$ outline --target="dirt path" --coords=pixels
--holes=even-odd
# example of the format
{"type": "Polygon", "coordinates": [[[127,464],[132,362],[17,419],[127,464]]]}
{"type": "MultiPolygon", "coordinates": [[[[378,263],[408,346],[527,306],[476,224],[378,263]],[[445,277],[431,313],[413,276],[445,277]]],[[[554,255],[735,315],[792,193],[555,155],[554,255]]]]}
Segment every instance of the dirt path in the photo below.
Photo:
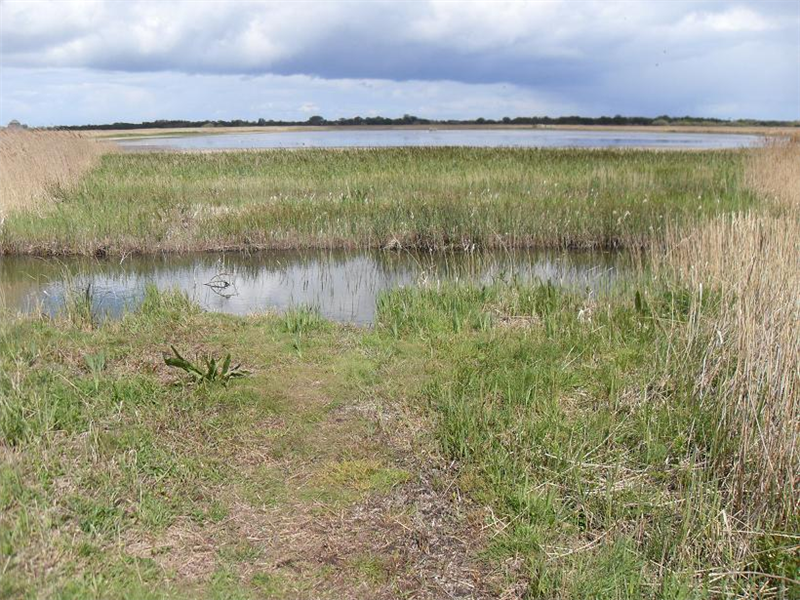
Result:
{"type": "MultiPolygon", "coordinates": [[[[371,395],[375,390],[362,389],[354,394],[347,384],[342,388],[330,368],[301,365],[300,359],[279,387],[269,383],[266,394],[279,393],[280,413],[261,420],[254,414],[237,417],[249,423],[238,427],[237,443],[220,445],[221,457],[239,476],[207,490],[208,502],[224,505],[223,518],[198,523],[190,517],[181,517],[157,536],[133,532],[123,550],[133,556],[154,560],[177,588],[206,588],[224,570],[246,587],[275,598],[465,598],[516,597],[514,586],[503,590],[503,577],[479,557],[491,531],[486,514],[461,496],[456,485],[456,465],[446,463],[435,451],[419,418],[391,401],[371,395]]],[[[359,365],[358,350],[346,359],[359,365]]],[[[180,442],[173,449],[182,453],[180,442]]]]}

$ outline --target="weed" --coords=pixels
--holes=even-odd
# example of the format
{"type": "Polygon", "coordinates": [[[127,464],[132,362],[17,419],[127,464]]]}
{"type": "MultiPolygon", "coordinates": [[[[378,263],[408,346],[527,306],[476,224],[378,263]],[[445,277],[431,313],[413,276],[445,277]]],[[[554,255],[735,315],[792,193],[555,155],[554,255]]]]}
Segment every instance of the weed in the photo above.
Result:
{"type": "Polygon", "coordinates": [[[106,361],[106,355],[104,351],[100,351],[96,353],[84,355],[84,359],[92,375],[96,392],[98,390],[101,373],[105,369],[106,361]]]}
{"type": "Polygon", "coordinates": [[[204,367],[198,366],[181,356],[175,347],[170,346],[174,355],[164,354],[164,362],[168,366],[180,369],[189,374],[194,382],[202,384],[213,383],[220,383],[226,386],[232,379],[244,377],[249,374],[248,370],[242,369],[240,364],[231,367],[231,356],[229,352],[220,364],[213,356],[203,357],[204,367]]]}

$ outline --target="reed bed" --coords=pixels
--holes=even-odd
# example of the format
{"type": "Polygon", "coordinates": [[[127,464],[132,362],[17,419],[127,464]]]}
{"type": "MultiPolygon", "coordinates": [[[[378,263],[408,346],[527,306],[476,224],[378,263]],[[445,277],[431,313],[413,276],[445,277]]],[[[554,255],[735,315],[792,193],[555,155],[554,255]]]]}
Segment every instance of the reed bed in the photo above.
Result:
{"type": "Polygon", "coordinates": [[[59,131],[0,129],[0,204],[0,219],[6,217],[13,211],[39,211],[76,182],[99,162],[100,156],[115,149],[113,145],[94,140],[87,136],[73,132],[59,131]]]}
{"type": "Polygon", "coordinates": [[[746,181],[749,186],[771,201],[775,207],[790,211],[796,216],[800,210],[800,134],[796,134],[782,138],[767,140],[764,147],[753,152],[748,160],[746,172],[746,181]]]}
{"type": "Polygon", "coordinates": [[[0,252],[39,254],[114,254],[200,250],[319,248],[407,248],[431,250],[458,250],[493,247],[612,248],[646,246],[653,237],[661,235],[668,223],[693,223],[723,212],[747,210],[756,200],[741,177],[745,152],[659,152],[632,150],[525,149],[499,148],[400,148],[206,153],[153,153],[109,155],[79,186],[64,193],[55,208],[43,216],[16,213],[0,235],[0,252]]]}
{"type": "Polygon", "coordinates": [[[672,233],[673,241],[661,267],[666,268],[670,276],[693,291],[696,311],[688,337],[691,346],[700,345],[703,369],[697,374],[696,389],[703,402],[717,407],[720,413],[720,429],[735,433],[738,444],[726,457],[725,470],[735,508],[759,515],[770,513],[785,520],[798,510],[800,411],[800,142],[776,142],[754,155],[748,167],[748,180],[772,205],[773,211],[719,217],[686,234],[672,233]],[[721,297],[712,310],[703,310],[703,295],[716,294],[721,297]]]}
{"type": "MultiPolygon", "coordinates": [[[[708,448],[709,461],[723,495],[718,518],[718,542],[728,548],[729,566],[720,576],[738,578],[776,570],[773,547],[796,544],[800,506],[800,449],[797,442],[800,435],[800,139],[775,141],[752,153],[744,171],[748,184],[763,200],[765,210],[734,215],[722,215],[688,230],[670,230],[666,236],[666,250],[652,252],[655,273],[691,293],[690,319],[673,325],[670,331],[671,360],[667,372],[677,379],[688,378],[694,401],[714,422],[713,432],[694,431],[695,443],[708,448]]],[[[783,563],[784,574],[797,574],[797,560],[783,563]]],[[[750,588],[748,593],[767,593],[767,588],[750,588]]],[[[798,592],[797,579],[789,589],[798,592]]]]}
{"type": "Polygon", "coordinates": [[[697,301],[689,339],[692,345],[700,343],[703,356],[701,372],[697,376],[697,391],[704,403],[718,406],[721,413],[720,428],[736,432],[740,441],[726,466],[737,508],[752,510],[764,508],[784,498],[788,503],[781,512],[788,515],[797,508],[798,438],[798,368],[800,364],[800,309],[797,296],[800,285],[798,270],[798,226],[787,220],[746,215],[721,219],[705,226],[694,235],[683,240],[669,258],[679,280],[695,292],[697,301]],[[722,296],[719,308],[707,311],[702,309],[701,296],[710,292],[722,296]]]}

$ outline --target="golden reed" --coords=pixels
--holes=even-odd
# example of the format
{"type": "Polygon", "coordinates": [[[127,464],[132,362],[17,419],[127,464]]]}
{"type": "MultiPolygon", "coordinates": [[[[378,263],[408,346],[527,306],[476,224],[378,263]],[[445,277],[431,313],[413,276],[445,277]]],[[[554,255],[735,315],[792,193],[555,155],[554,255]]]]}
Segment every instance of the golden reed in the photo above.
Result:
{"type": "Polygon", "coordinates": [[[59,131],[0,129],[0,220],[15,209],[36,209],[46,205],[56,188],[74,184],[82,175],[97,164],[101,155],[114,149],[112,144],[101,142],[74,132],[59,131]]]}
{"type": "Polygon", "coordinates": [[[734,434],[741,444],[727,455],[722,471],[732,507],[749,523],[757,521],[774,526],[785,524],[799,510],[800,454],[797,441],[800,434],[800,202],[800,138],[772,142],[753,152],[747,167],[747,182],[767,203],[766,209],[756,213],[720,216],[688,232],[673,231],[659,267],[694,291],[696,297],[713,292],[722,295],[719,310],[705,311],[698,306],[689,336],[690,345],[701,344],[702,368],[697,375],[696,390],[703,402],[714,403],[714,409],[721,415],[719,435],[734,434]]]}

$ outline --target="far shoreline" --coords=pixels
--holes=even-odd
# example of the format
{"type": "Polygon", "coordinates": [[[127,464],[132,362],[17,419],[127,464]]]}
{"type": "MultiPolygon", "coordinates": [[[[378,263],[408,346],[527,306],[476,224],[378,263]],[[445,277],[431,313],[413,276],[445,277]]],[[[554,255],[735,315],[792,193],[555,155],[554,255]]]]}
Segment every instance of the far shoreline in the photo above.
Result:
{"type": "Polygon", "coordinates": [[[800,128],[791,126],[781,127],[751,126],[657,125],[529,125],[507,124],[449,124],[435,125],[414,124],[410,125],[324,125],[320,126],[304,125],[278,126],[207,127],[94,130],[82,132],[85,136],[111,141],[117,141],[209,135],[300,132],[355,131],[392,131],[415,130],[450,131],[467,130],[551,130],[574,131],[674,133],[749,135],[770,137],[791,136],[800,135],[800,128]]]}

